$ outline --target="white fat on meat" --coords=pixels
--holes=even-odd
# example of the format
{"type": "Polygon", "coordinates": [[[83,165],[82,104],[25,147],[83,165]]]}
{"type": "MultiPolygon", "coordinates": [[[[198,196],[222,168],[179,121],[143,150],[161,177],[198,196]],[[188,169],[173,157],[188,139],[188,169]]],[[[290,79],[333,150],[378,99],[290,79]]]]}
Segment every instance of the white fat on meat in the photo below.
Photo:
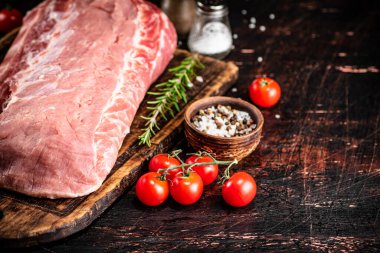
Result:
{"type": "Polygon", "coordinates": [[[114,165],[123,140],[129,132],[135,114],[149,87],[164,70],[172,57],[176,46],[176,33],[168,18],[154,5],[143,0],[47,0],[28,13],[24,19],[24,23],[18,35],[0,67],[0,149],[0,187],[23,193],[31,196],[52,198],[75,197],[86,195],[98,189],[114,165]]]}

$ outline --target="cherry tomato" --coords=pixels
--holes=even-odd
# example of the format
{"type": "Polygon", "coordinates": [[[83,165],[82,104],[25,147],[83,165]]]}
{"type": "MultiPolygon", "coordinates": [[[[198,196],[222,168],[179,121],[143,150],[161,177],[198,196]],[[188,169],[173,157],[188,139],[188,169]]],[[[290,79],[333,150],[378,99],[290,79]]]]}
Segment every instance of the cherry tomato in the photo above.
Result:
{"type": "Polygon", "coordinates": [[[243,172],[239,172],[232,175],[224,184],[222,188],[222,195],[225,201],[230,205],[236,207],[240,207],[248,205],[254,198],[256,194],[257,188],[256,183],[253,177],[247,173],[243,172]]]}
{"type": "Polygon", "coordinates": [[[136,185],[136,194],[139,200],[144,204],[150,206],[157,206],[164,202],[168,198],[169,194],[169,184],[165,179],[164,181],[159,178],[160,174],[156,172],[149,172],[140,177],[136,185]]]}
{"type": "Polygon", "coordinates": [[[170,193],[174,200],[179,203],[183,205],[189,205],[194,203],[199,200],[203,192],[203,183],[201,177],[197,173],[193,172],[189,172],[188,175],[183,175],[182,172],[175,178],[170,185],[170,193]]]}
{"type": "MultiPolygon", "coordinates": [[[[212,183],[217,178],[218,174],[218,165],[205,165],[203,166],[196,166],[192,167],[192,168],[202,179],[204,185],[208,185],[212,183]]],[[[187,164],[202,163],[208,162],[212,162],[214,161],[211,157],[207,156],[202,156],[200,157],[196,155],[191,155],[186,161],[187,164]]]]}
{"type": "Polygon", "coordinates": [[[11,9],[5,8],[0,11],[0,32],[7,33],[14,29],[15,28],[21,26],[22,22],[22,13],[15,9],[11,9]]]}
{"type": "Polygon", "coordinates": [[[261,107],[262,107],[268,108],[274,106],[279,100],[281,96],[281,89],[278,83],[274,80],[269,78],[263,77],[255,79],[249,87],[249,92],[252,102],[261,107]]]}
{"type": "MultiPolygon", "coordinates": [[[[177,166],[181,164],[180,161],[173,157],[171,157],[167,154],[157,154],[150,160],[149,165],[149,171],[156,172],[160,169],[166,169],[172,166],[177,166]]],[[[168,179],[173,180],[176,174],[177,174],[183,169],[179,168],[174,170],[169,171],[168,175],[167,176],[168,179]]]]}

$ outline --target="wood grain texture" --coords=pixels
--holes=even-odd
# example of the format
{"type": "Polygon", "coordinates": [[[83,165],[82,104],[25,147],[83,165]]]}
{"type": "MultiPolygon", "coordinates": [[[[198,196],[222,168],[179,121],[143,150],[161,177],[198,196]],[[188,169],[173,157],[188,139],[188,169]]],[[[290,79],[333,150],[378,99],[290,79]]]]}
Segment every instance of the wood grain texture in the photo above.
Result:
{"type": "MultiPolygon", "coordinates": [[[[191,206],[180,206],[171,200],[156,208],[145,207],[136,200],[134,189],[124,194],[102,215],[86,229],[63,240],[24,250],[24,252],[155,252],[160,251],[189,252],[199,251],[212,252],[379,252],[380,216],[380,87],[380,32],[380,10],[378,1],[331,0],[327,1],[310,0],[304,1],[287,0],[249,1],[230,1],[230,19],[233,33],[239,36],[234,41],[235,47],[227,59],[232,60],[239,66],[239,78],[234,87],[237,91],[229,90],[226,95],[237,97],[249,101],[247,90],[249,84],[256,76],[265,74],[276,79],[281,85],[283,93],[279,104],[273,108],[262,110],[265,120],[262,139],[257,149],[240,163],[236,170],[245,170],[256,177],[258,192],[254,201],[246,207],[237,209],[226,206],[221,199],[219,185],[208,186],[200,201],[191,206]],[[251,17],[257,18],[256,28],[250,29],[249,24],[251,17]],[[268,19],[271,13],[275,14],[275,20],[268,19]],[[261,32],[259,26],[265,26],[266,30],[261,32]],[[257,62],[259,57],[263,58],[263,62],[257,62]],[[246,10],[247,14],[243,15],[241,10],[246,10]]],[[[185,141],[181,146],[185,152],[192,152],[185,141]]]]}
{"type": "MultiPolygon", "coordinates": [[[[73,199],[60,199],[54,200],[34,198],[0,189],[0,210],[2,214],[0,221],[0,243],[9,246],[28,246],[43,242],[47,242],[63,238],[86,227],[117,199],[123,192],[134,184],[138,176],[146,165],[147,160],[156,153],[165,151],[178,141],[182,130],[183,114],[187,106],[182,104],[182,109],[174,118],[167,122],[161,120],[159,125],[163,127],[152,140],[152,147],[138,145],[138,138],[145,123],[141,116],[148,115],[147,102],[151,96],[146,96],[132,124],[131,132],[127,135],[119,152],[116,164],[100,188],[95,192],[87,196],[73,199]]],[[[219,95],[226,91],[237,79],[238,68],[230,62],[224,62],[205,57],[200,57],[200,61],[207,67],[197,72],[203,77],[203,82],[194,81],[194,86],[188,93],[189,102],[213,95],[219,95]]],[[[181,60],[190,55],[187,51],[177,50],[173,59],[170,63],[169,67],[177,66],[181,60]]],[[[171,75],[166,71],[157,82],[169,79],[171,75]]]]}

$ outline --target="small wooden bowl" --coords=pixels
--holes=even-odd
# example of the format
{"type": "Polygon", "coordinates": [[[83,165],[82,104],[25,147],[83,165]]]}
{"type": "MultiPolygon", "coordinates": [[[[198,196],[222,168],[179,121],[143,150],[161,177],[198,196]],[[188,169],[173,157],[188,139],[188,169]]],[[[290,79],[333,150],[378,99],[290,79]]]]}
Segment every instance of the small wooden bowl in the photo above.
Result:
{"type": "Polygon", "coordinates": [[[217,96],[218,97],[210,97],[201,99],[191,104],[187,109],[185,113],[185,134],[187,139],[190,144],[196,151],[203,150],[211,153],[216,158],[220,160],[231,160],[235,159],[240,160],[247,156],[255,150],[260,141],[264,120],[263,116],[259,109],[253,105],[243,100],[237,98],[217,96]],[[201,110],[218,104],[225,105],[230,105],[231,107],[239,110],[248,112],[256,124],[257,125],[255,130],[247,135],[234,137],[222,137],[210,135],[202,132],[196,129],[195,125],[191,122],[191,118],[201,110]]]}

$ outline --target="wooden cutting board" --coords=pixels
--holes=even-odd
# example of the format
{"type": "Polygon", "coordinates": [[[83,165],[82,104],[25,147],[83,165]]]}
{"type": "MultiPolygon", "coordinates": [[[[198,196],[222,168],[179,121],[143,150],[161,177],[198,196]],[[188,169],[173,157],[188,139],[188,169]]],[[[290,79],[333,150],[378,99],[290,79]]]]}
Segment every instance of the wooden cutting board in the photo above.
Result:
{"type": "MultiPolygon", "coordinates": [[[[146,108],[147,95],[140,107],[132,124],[131,133],[127,135],[121,148],[115,166],[102,185],[97,191],[87,196],[71,199],[58,199],[54,200],[34,198],[6,190],[0,189],[0,244],[6,246],[13,246],[17,247],[28,246],[60,239],[70,235],[84,228],[90,224],[103,212],[121,195],[134,184],[137,178],[147,167],[147,161],[158,152],[165,152],[179,140],[184,138],[183,131],[183,115],[187,106],[182,105],[182,109],[176,116],[166,123],[161,120],[160,124],[162,128],[152,140],[152,147],[139,146],[137,138],[141,134],[140,130],[145,123],[140,116],[149,114],[146,108]]],[[[206,68],[198,72],[203,78],[203,82],[194,81],[194,86],[188,93],[189,103],[204,97],[223,94],[236,81],[238,74],[238,69],[233,63],[220,61],[206,57],[200,57],[206,68]]],[[[174,57],[169,66],[176,66],[185,57],[191,54],[187,51],[177,50],[174,57]]],[[[5,51],[14,37],[14,35],[0,41],[0,55],[3,56],[5,51]]],[[[170,78],[170,74],[166,71],[157,82],[166,80],[170,78]]]]}

